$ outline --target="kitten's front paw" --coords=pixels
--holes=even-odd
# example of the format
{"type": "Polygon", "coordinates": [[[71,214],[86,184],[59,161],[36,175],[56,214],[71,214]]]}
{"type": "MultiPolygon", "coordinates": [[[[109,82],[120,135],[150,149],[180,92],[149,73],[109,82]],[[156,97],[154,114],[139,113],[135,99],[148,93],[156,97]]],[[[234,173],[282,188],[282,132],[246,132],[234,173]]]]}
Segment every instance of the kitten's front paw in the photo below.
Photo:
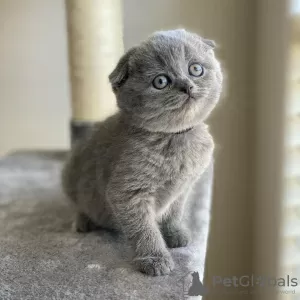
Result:
{"type": "Polygon", "coordinates": [[[170,248],[174,248],[183,247],[187,246],[190,241],[190,235],[187,229],[183,228],[174,228],[171,230],[165,230],[164,233],[164,238],[168,247],[170,248]]]}
{"type": "Polygon", "coordinates": [[[172,258],[170,254],[169,253],[161,256],[158,256],[138,257],[134,259],[134,262],[139,270],[142,272],[152,276],[156,276],[165,275],[169,274],[173,269],[174,267],[174,263],[172,258]]]}

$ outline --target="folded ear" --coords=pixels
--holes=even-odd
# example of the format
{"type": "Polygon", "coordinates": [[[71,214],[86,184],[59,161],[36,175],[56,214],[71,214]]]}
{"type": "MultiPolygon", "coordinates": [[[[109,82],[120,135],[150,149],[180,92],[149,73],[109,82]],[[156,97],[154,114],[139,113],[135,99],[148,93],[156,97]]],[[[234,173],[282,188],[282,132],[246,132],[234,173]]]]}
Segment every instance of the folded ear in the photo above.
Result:
{"type": "Polygon", "coordinates": [[[135,48],[131,48],[121,57],[117,65],[110,75],[109,76],[109,80],[112,86],[113,91],[115,91],[121,87],[126,81],[129,75],[129,62],[130,58],[134,53],[136,49],[135,48]]]}
{"type": "Polygon", "coordinates": [[[202,41],[207,45],[213,49],[216,47],[216,44],[213,40],[202,38],[202,41]]]}

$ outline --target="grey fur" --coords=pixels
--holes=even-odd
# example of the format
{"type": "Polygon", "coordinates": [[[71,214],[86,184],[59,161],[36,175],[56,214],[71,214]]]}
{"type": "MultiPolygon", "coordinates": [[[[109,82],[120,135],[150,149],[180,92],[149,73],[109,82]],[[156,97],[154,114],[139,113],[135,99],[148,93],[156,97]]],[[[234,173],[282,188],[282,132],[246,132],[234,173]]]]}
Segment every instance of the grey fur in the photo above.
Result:
{"type": "Polygon", "coordinates": [[[129,50],[120,60],[114,71],[109,76],[120,110],[117,114],[98,124],[89,136],[75,146],[63,172],[63,188],[78,210],[77,225],[78,231],[87,231],[97,226],[120,230],[126,235],[135,252],[134,262],[140,271],[153,275],[167,274],[173,269],[174,264],[167,247],[181,247],[187,245],[190,239],[188,230],[182,227],[181,222],[185,202],[194,183],[208,167],[212,159],[214,145],[213,140],[204,121],[219,100],[222,83],[222,75],[220,66],[213,53],[214,44],[184,30],[174,30],[154,33],[147,41],[129,50]],[[173,82],[166,89],[156,90],[151,83],[158,74],[167,74],[173,82]],[[188,68],[191,63],[201,63],[205,70],[202,78],[189,75],[188,68]],[[192,92],[187,91],[189,86],[193,87],[192,92]]]}

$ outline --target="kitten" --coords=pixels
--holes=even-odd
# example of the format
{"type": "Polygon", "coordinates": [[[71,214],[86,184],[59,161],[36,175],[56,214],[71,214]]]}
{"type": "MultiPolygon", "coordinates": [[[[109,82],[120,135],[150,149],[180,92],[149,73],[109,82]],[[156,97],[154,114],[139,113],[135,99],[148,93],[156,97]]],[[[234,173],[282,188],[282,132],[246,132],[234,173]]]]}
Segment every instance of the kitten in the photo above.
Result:
{"type": "Polygon", "coordinates": [[[96,125],[93,131],[87,138],[76,145],[63,171],[63,185],[66,193],[75,205],[77,209],[76,227],[78,231],[87,231],[97,227],[121,230],[125,235],[135,251],[134,262],[140,271],[152,275],[167,275],[175,266],[167,247],[182,247],[187,245],[190,239],[188,230],[182,226],[182,218],[185,202],[194,183],[209,165],[212,159],[214,145],[213,140],[204,121],[218,102],[222,84],[222,75],[220,65],[213,53],[214,43],[184,30],[172,30],[154,33],[150,38],[139,45],[130,49],[120,60],[109,77],[120,111],[106,120],[96,125]]]}

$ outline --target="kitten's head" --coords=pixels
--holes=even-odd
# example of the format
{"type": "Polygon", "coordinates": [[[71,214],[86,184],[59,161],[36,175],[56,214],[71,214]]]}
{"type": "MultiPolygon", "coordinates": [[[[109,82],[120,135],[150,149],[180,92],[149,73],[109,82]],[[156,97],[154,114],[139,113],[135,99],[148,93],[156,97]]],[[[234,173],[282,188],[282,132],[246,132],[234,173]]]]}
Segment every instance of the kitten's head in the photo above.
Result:
{"type": "Polygon", "coordinates": [[[140,45],[132,48],[122,57],[114,70],[109,77],[113,90],[116,95],[119,108],[126,113],[136,125],[151,131],[178,132],[194,126],[205,119],[210,113],[218,101],[222,86],[222,75],[220,65],[213,54],[214,42],[202,38],[195,34],[182,30],[173,30],[154,33],[151,37],[140,45]]]}

